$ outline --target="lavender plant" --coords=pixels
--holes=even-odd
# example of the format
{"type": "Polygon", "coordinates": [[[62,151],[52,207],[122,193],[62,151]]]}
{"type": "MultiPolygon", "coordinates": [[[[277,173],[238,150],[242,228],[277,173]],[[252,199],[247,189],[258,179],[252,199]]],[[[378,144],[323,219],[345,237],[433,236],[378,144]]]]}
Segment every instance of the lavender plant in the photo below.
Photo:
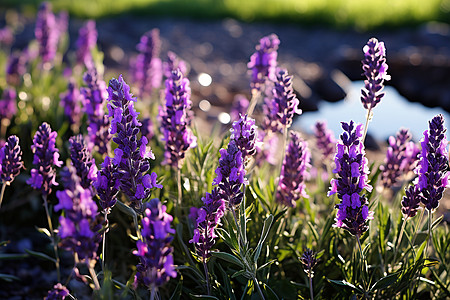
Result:
{"type": "Polygon", "coordinates": [[[67,90],[65,93],[61,93],[60,98],[60,105],[64,107],[64,115],[68,118],[70,123],[74,129],[79,128],[81,124],[81,120],[83,116],[81,105],[83,101],[83,99],[80,93],[79,88],[77,88],[76,83],[72,80],[70,80],[67,86],[67,90]]]}
{"type": "Polygon", "coordinates": [[[9,136],[4,146],[0,150],[0,177],[2,182],[2,186],[0,194],[0,208],[3,199],[4,193],[6,186],[11,184],[14,180],[20,173],[21,169],[24,168],[22,158],[22,152],[21,148],[19,144],[19,138],[14,135],[9,136]]]}
{"type": "Polygon", "coordinates": [[[317,121],[314,126],[314,135],[316,139],[316,145],[318,149],[321,153],[324,161],[330,160],[335,153],[336,141],[333,132],[327,128],[327,124],[326,121],[317,121]]]}
{"type": "Polygon", "coordinates": [[[90,20],[85,23],[83,27],[81,27],[79,31],[79,35],[76,43],[77,49],[77,64],[83,64],[88,69],[94,67],[91,51],[96,45],[97,41],[97,35],[96,24],[94,20],[90,20]]]}
{"type": "Polygon", "coordinates": [[[45,67],[45,69],[49,69],[54,58],[56,54],[58,44],[58,40],[59,36],[58,31],[56,24],[56,20],[55,16],[52,11],[50,3],[46,2],[42,2],[39,9],[36,21],[35,34],[36,39],[39,45],[39,54],[45,67]]]}

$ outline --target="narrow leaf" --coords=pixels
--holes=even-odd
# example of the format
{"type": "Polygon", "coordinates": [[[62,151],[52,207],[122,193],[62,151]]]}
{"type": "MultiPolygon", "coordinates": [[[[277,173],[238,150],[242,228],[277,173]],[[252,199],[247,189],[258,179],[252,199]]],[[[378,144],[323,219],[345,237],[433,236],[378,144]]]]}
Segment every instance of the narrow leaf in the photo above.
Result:
{"type": "Polygon", "coordinates": [[[13,275],[5,274],[0,274],[0,279],[1,279],[7,282],[12,282],[13,280],[20,281],[20,278],[17,277],[13,275]]]}
{"type": "Polygon", "coordinates": [[[397,281],[400,276],[401,276],[401,272],[398,272],[391,274],[384,277],[379,280],[371,287],[370,291],[382,290],[388,287],[397,281]]]}
{"type": "Polygon", "coordinates": [[[241,267],[242,268],[244,268],[244,266],[242,262],[239,259],[232,255],[228,253],[224,252],[211,252],[212,256],[214,256],[229,262],[237,265],[241,267]]]}
{"type": "Polygon", "coordinates": [[[51,257],[46,254],[40,252],[36,252],[28,249],[25,249],[26,252],[32,256],[45,260],[52,261],[50,262],[56,263],[56,261],[55,259],[51,257]]]}
{"type": "Polygon", "coordinates": [[[256,248],[256,249],[253,260],[256,263],[260,255],[263,244],[268,234],[270,228],[273,221],[273,215],[269,215],[265,221],[263,227],[260,239],[256,248]]]}

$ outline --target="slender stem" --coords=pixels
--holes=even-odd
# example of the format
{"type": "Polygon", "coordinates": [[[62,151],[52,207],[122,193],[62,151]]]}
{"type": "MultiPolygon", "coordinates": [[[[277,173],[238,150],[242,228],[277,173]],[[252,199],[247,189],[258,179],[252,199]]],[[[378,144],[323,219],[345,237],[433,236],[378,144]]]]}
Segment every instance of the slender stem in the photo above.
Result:
{"type": "Polygon", "coordinates": [[[429,245],[431,238],[431,226],[432,216],[430,210],[427,209],[428,213],[428,233],[427,240],[426,253],[428,256],[428,257],[430,256],[428,250],[429,252],[429,245]]]}
{"type": "Polygon", "coordinates": [[[396,260],[396,256],[398,251],[398,247],[400,246],[402,238],[408,217],[407,215],[404,219],[399,236],[399,237],[395,244],[395,249],[393,258],[393,262],[394,264],[396,260]]]}
{"type": "Polygon", "coordinates": [[[150,296],[150,300],[154,300],[156,295],[156,287],[152,287],[151,290],[150,296]]]}
{"type": "Polygon", "coordinates": [[[250,117],[251,117],[256,106],[259,96],[261,92],[256,90],[252,92],[252,97],[247,111],[247,115],[250,117]]]}
{"type": "Polygon", "coordinates": [[[95,289],[96,290],[100,290],[100,285],[96,274],[94,269],[91,265],[91,264],[90,260],[87,260],[86,263],[88,267],[89,271],[90,274],[94,283],[95,289]]]}
{"type": "Polygon", "coordinates": [[[416,226],[413,238],[411,244],[413,248],[415,240],[416,239],[420,224],[421,224],[424,214],[425,209],[422,209],[419,219],[419,220],[416,226]]]}
{"type": "MultiPolygon", "coordinates": [[[[311,300],[314,300],[313,293],[312,278],[311,274],[309,274],[308,278],[309,277],[310,294],[311,300]]],[[[310,271],[311,273],[311,270],[310,271]]]]}
{"type": "Polygon", "coordinates": [[[286,154],[287,135],[288,131],[287,127],[285,126],[283,129],[283,138],[282,157],[277,171],[274,175],[278,177],[275,177],[275,187],[273,195],[273,202],[277,201],[276,200],[276,196],[278,188],[279,180],[280,174],[281,176],[282,167],[286,154]]]}
{"type": "Polygon", "coordinates": [[[179,210],[181,206],[182,197],[182,193],[181,176],[181,172],[180,168],[177,168],[177,178],[178,194],[176,206],[177,216],[178,217],[179,210]]]}
{"type": "Polygon", "coordinates": [[[256,278],[256,276],[253,276],[253,280],[257,290],[260,297],[260,299],[265,300],[265,298],[260,287],[256,278]]]}
{"type": "MultiPolygon", "coordinates": [[[[239,237],[239,241],[243,248],[244,244],[245,246],[243,238],[241,232],[242,234],[237,218],[236,213],[234,208],[231,208],[231,209],[234,219],[236,225],[237,233],[239,237]]],[[[241,245],[240,246],[241,248],[241,245]]]]}
{"type": "Polygon", "coordinates": [[[370,108],[367,112],[366,122],[365,123],[364,130],[362,138],[362,143],[364,143],[368,128],[368,125],[371,119],[372,109],[370,108]]]}
{"type": "MultiPolygon", "coordinates": [[[[367,267],[363,253],[361,244],[360,240],[359,235],[356,235],[357,241],[359,247],[360,257],[363,269],[363,277],[362,275],[363,287],[365,293],[366,291],[366,282],[365,280],[367,272],[367,267]]],[[[366,296],[364,293],[364,298],[366,298],[366,296]]]]}
{"type": "Polygon", "coordinates": [[[208,295],[211,295],[211,288],[209,278],[209,274],[207,266],[206,260],[207,259],[203,258],[203,263],[205,275],[207,287],[207,291],[208,295]]]}
{"type": "Polygon", "coordinates": [[[1,207],[1,206],[5,190],[6,186],[6,182],[5,181],[2,185],[1,191],[0,194],[0,209],[1,207]]]}
{"type": "Polygon", "coordinates": [[[54,251],[55,257],[55,263],[57,274],[57,278],[58,282],[61,282],[60,266],[60,262],[58,252],[57,246],[51,219],[48,207],[47,195],[42,195],[48,223],[50,232],[51,234],[52,243],[54,251]]]}
{"type": "MultiPolygon", "coordinates": [[[[103,231],[102,249],[102,268],[103,274],[105,271],[105,256],[106,250],[105,252],[106,246],[106,236],[108,229],[109,228],[106,228],[104,232],[103,231]]],[[[104,210],[105,220],[106,227],[107,225],[108,227],[108,215],[107,210],[104,210]]]]}

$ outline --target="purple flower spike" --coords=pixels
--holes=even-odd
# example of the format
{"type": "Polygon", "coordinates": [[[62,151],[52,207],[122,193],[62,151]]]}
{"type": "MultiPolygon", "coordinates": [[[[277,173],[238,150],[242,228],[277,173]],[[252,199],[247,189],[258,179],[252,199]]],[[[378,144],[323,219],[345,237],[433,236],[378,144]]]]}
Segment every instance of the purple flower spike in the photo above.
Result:
{"type": "Polygon", "coordinates": [[[3,46],[10,46],[14,41],[14,35],[10,27],[4,26],[6,27],[0,28],[0,44],[3,46]]]}
{"type": "Polygon", "coordinates": [[[149,288],[153,288],[160,287],[170,279],[170,277],[175,278],[177,273],[174,267],[173,252],[173,247],[170,246],[175,230],[170,227],[173,219],[166,211],[166,206],[161,204],[159,199],[151,199],[148,204],[148,208],[145,211],[145,216],[142,220],[142,240],[137,240],[137,250],[133,251],[133,254],[139,257],[140,262],[137,266],[137,272],[135,276],[135,286],[141,284],[149,288]]]}
{"type": "Polygon", "coordinates": [[[47,296],[46,296],[45,300],[64,300],[69,294],[69,290],[64,286],[60,283],[58,283],[49,291],[47,296]]]}
{"type": "Polygon", "coordinates": [[[141,122],[142,123],[141,132],[142,136],[145,136],[149,142],[154,136],[154,125],[152,121],[148,116],[147,118],[143,118],[141,122]]]}
{"type": "Polygon", "coordinates": [[[80,261],[88,262],[97,259],[97,250],[102,236],[98,233],[102,226],[99,220],[99,215],[97,211],[97,205],[92,199],[92,194],[90,190],[82,188],[74,166],[69,167],[65,167],[61,173],[63,180],[66,184],[65,190],[56,192],[59,203],[54,207],[55,211],[63,210],[64,214],[59,217],[59,227],[58,234],[61,239],[61,244],[62,248],[73,251],[78,257],[80,261]]]}
{"type": "Polygon", "coordinates": [[[181,60],[174,52],[170,51],[167,54],[167,61],[163,63],[164,76],[167,78],[170,78],[173,71],[180,69],[181,73],[185,76],[187,75],[187,67],[185,61],[181,60]]]}
{"type": "Polygon", "coordinates": [[[361,100],[365,109],[371,110],[379,103],[384,95],[382,92],[385,80],[390,80],[390,77],[387,73],[388,66],[386,63],[386,51],[384,43],[379,41],[375,38],[371,38],[363,48],[364,56],[362,63],[363,73],[367,79],[364,82],[366,87],[361,90],[361,100]]]}
{"type": "Polygon", "coordinates": [[[108,111],[108,115],[111,119],[111,134],[118,134],[112,140],[119,146],[114,150],[115,156],[112,162],[117,169],[114,175],[119,181],[121,191],[128,196],[132,206],[139,211],[142,207],[142,201],[150,196],[150,192],[153,187],[160,188],[163,186],[156,183],[157,173],[146,174],[150,168],[149,159],[154,159],[154,155],[147,145],[148,141],[145,136],[138,137],[141,125],[137,118],[138,114],[133,106],[136,99],[130,93],[130,88],[120,75],[118,80],[114,78],[110,80],[108,91],[109,95],[108,111]]]}
{"type": "Polygon", "coordinates": [[[312,278],[314,274],[313,269],[316,265],[318,261],[317,260],[315,257],[316,255],[313,250],[309,249],[306,249],[304,253],[302,255],[300,259],[301,262],[304,266],[304,270],[307,274],[309,278],[310,277],[312,278]]]}
{"type": "Polygon", "coordinates": [[[101,166],[102,168],[98,171],[97,175],[97,179],[93,184],[95,188],[100,199],[99,202],[103,210],[109,213],[111,208],[116,204],[117,200],[117,195],[119,191],[120,182],[114,175],[117,171],[115,166],[113,165],[110,157],[106,156],[104,161],[101,166]]]}
{"type": "Polygon", "coordinates": [[[13,88],[7,88],[3,90],[2,98],[0,101],[0,120],[3,119],[9,119],[9,120],[13,118],[17,112],[16,93],[15,89],[13,88]]]}
{"type": "Polygon", "coordinates": [[[336,140],[332,131],[329,129],[327,127],[326,121],[316,121],[314,128],[314,136],[315,134],[317,148],[321,151],[323,160],[328,160],[334,155],[336,147],[336,140]]]}
{"type": "Polygon", "coordinates": [[[64,112],[65,116],[69,119],[70,124],[73,124],[80,127],[81,120],[83,115],[81,108],[81,106],[83,99],[73,79],[68,84],[66,93],[62,93],[60,96],[61,100],[60,105],[64,107],[64,112]]]}
{"type": "Polygon", "coordinates": [[[245,114],[240,116],[240,119],[234,122],[231,129],[232,134],[231,135],[231,139],[234,140],[236,145],[241,152],[244,162],[250,156],[254,156],[256,152],[256,148],[255,146],[257,139],[257,127],[255,124],[255,120],[249,117],[245,114]]]}
{"type": "Polygon", "coordinates": [[[423,197],[420,192],[420,190],[416,184],[414,184],[405,189],[405,195],[402,200],[401,203],[402,207],[401,210],[405,218],[411,218],[415,216],[419,207],[420,203],[423,201],[423,197]]]}
{"type": "Polygon", "coordinates": [[[310,152],[307,146],[307,142],[303,140],[298,132],[291,132],[291,140],[287,148],[281,171],[279,183],[277,190],[276,200],[284,205],[292,207],[296,207],[296,201],[302,197],[309,198],[305,190],[306,186],[304,182],[309,175],[308,170],[311,167],[310,162],[310,152]]]}
{"type": "Polygon", "coordinates": [[[203,203],[203,207],[197,210],[196,225],[193,238],[189,242],[194,244],[198,254],[204,261],[211,256],[210,252],[212,247],[215,243],[215,238],[218,236],[215,234],[215,230],[221,223],[221,219],[224,215],[225,211],[225,203],[221,196],[217,187],[212,190],[211,194],[206,192],[206,196],[202,198],[203,203]]]}
{"type": "Polygon", "coordinates": [[[1,179],[2,183],[6,183],[8,185],[13,181],[15,177],[19,175],[21,169],[23,168],[22,153],[19,143],[19,138],[14,135],[9,136],[4,146],[0,150],[0,169],[1,179]]]}
{"type": "Polygon", "coordinates": [[[443,115],[439,114],[432,119],[429,123],[429,130],[424,130],[424,137],[421,142],[422,150],[418,167],[416,168],[416,172],[418,175],[418,185],[423,197],[422,202],[429,211],[433,211],[439,206],[439,202],[443,195],[444,190],[449,186],[449,174],[448,170],[449,162],[447,148],[446,128],[444,126],[444,119],[443,115]]]}
{"type": "Polygon", "coordinates": [[[159,110],[159,117],[161,121],[161,128],[164,136],[162,141],[165,141],[165,156],[163,164],[168,164],[177,169],[182,167],[185,157],[185,153],[189,148],[193,148],[197,146],[197,138],[189,128],[192,116],[190,111],[192,103],[190,99],[191,91],[189,84],[189,80],[182,75],[181,71],[179,69],[173,71],[171,77],[166,80],[165,103],[159,110]]]}
{"type": "Polygon", "coordinates": [[[237,121],[240,117],[240,115],[244,115],[247,111],[250,103],[248,99],[243,95],[242,94],[238,94],[234,96],[233,104],[231,110],[231,114],[232,120],[237,121]]]}
{"type": "Polygon", "coordinates": [[[260,43],[256,47],[256,52],[250,57],[250,61],[247,66],[251,71],[251,88],[254,90],[260,91],[262,87],[265,83],[267,79],[274,81],[276,76],[275,75],[277,63],[277,52],[280,42],[276,34],[271,34],[260,39],[260,43]]]}
{"type": "Polygon", "coordinates": [[[58,42],[59,35],[55,16],[52,11],[50,3],[46,2],[42,2],[39,8],[36,21],[35,34],[36,39],[39,45],[39,54],[41,57],[43,63],[47,63],[52,62],[56,54],[58,42]]]}
{"type": "Polygon", "coordinates": [[[136,47],[140,53],[136,59],[134,69],[134,80],[136,81],[139,88],[139,97],[150,96],[153,90],[161,86],[162,78],[162,62],[159,57],[160,53],[161,43],[159,35],[159,29],[154,29],[147,32],[141,37],[140,43],[136,47]]]}
{"type": "Polygon", "coordinates": [[[371,192],[372,188],[368,183],[368,176],[369,172],[367,159],[365,156],[364,146],[361,140],[362,134],[362,124],[354,125],[353,120],[348,123],[342,122],[342,126],[344,133],[340,135],[341,140],[337,143],[337,152],[335,158],[335,163],[336,167],[332,172],[337,174],[339,178],[331,180],[331,188],[327,195],[329,196],[336,193],[341,202],[335,206],[338,210],[336,218],[336,222],[334,226],[343,228],[347,230],[353,235],[359,236],[368,230],[368,220],[373,219],[373,212],[369,212],[366,195],[360,195],[363,189],[371,192]]]}
{"type": "Polygon", "coordinates": [[[26,182],[29,184],[35,189],[39,189],[44,195],[50,194],[52,186],[57,186],[58,184],[55,179],[56,177],[56,171],[53,166],[61,167],[63,161],[59,161],[59,151],[55,145],[57,135],[56,131],[52,131],[50,126],[48,123],[44,122],[38,129],[34,136],[31,148],[34,155],[33,160],[33,164],[37,166],[31,170],[31,178],[26,182]]]}
{"type": "Polygon", "coordinates": [[[400,129],[396,136],[397,137],[389,136],[389,146],[387,151],[384,165],[380,166],[380,170],[382,171],[381,178],[382,183],[385,188],[388,188],[396,184],[401,175],[405,174],[414,169],[420,152],[419,148],[411,140],[411,135],[408,129],[400,129]]]}
{"type": "Polygon", "coordinates": [[[273,93],[273,99],[266,108],[266,117],[264,123],[264,127],[274,132],[281,131],[285,128],[289,128],[291,125],[293,120],[294,114],[301,114],[302,112],[298,107],[299,101],[294,92],[292,86],[292,76],[288,75],[287,71],[282,69],[277,73],[277,79],[274,84],[273,93]]]}
{"type": "Polygon", "coordinates": [[[76,173],[81,180],[80,185],[85,189],[89,189],[92,184],[97,180],[97,168],[95,162],[90,152],[86,146],[82,135],[77,135],[69,139],[70,147],[70,156],[72,163],[76,170],[76,173]]]}
{"type": "Polygon", "coordinates": [[[27,58],[26,52],[25,50],[23,54],[16,52],[12,53],[8,59],[8,61],[6,67],[6,79],[7,83],[11,85],[16,86],[20,83],[22,77],[25,73],[26,72],[26,68],[27,58]]]}
{"type": "Polygon", "coordinates": [[[220,149],[221,157],[219,161],[219,165],[215,171],[217,177],[213,180],[213,184],[218,185],[220,195],[230,209],[233,209],[240,204],[243,198],[243,193],[241,189],[242,185],[249,184],[245,176],[246,172],[245,171],[242,153],[236,144],[235,140],[230,140],[230,142],[227,149],[220,149]]]}
{"type": "Polygon", "coordinates": [[[98,33],[97,35],[96,25],[95,21],[90,20],[85,23],[83,27],[81,27],[79,31],[79,35],[78,39],[76,43],[77,49],[77,64],[84,64],[88,69],[93,67],[93,61],[91,53],[91,50],[96,46],[98,33]]]}

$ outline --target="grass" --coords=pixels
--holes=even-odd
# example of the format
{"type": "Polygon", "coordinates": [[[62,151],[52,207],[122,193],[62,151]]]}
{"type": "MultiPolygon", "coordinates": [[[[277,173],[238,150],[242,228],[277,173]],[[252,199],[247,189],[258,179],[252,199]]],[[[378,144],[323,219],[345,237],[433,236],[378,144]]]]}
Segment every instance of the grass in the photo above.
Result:
{"type": "MultiPolygon", "coordinates": [[[[83,18],[99,18],[111,16],[123,13],[131,13],[136,15],[205,18],[218,18],[229,17],[238,19],[246,22],[257,21],[290,22],[305,25],[322,25],[340,28],[355,28],[361,30],[366,30],[383,27],[393,27],[412,26],[432,21],[438,21],[450,23],[450,0],[430,0],[426,1],[416,0],[377,0],[371,1],[349,0],[213,0],[116,0],[112,6],[110,0],[51,0],[55,10],[68,10],[72,16],[83,18]]],[[[35,12],[36,8],[41,1],[33,0],[3,0],[0,7],[21,7],[24,11],[35,12]]]]}

